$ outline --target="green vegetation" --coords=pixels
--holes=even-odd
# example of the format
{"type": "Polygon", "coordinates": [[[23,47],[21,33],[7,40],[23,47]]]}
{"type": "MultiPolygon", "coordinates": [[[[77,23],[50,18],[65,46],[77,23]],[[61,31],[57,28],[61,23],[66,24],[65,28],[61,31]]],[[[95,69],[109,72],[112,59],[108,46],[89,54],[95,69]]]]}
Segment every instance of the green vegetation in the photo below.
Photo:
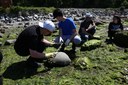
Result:
{"type": "Polygon", "coordinates": [[[8,13],[15,14],[21,11],[21,12],[24,11],[34,11],[38,13],[40,12],[45,13],[49,13],[54,12],[52,11],[56,8],[52,7],[25,7],[17,6],[13,6],[10,8],[5,9],[1,7],[0,8],[0,12],[2,13],[6,13],[10,14],[8,13]]]}
{"type": "MultiPolygon", "coordinates": [[[[106,31],[107,31],[103,24],[101,25],[99,30],[97,31],[96,35],[97,35],[101,36],[101,40],[102,42],[100,46],[92,50],[88,51],[82,51],[78,50],[76,54],[76,58],[73,60],[72,61],[71,65],[64,67],[58,68],[60,67],[56,67],[49,69],[48,69],[43,65],[39,68],[38,68],[36,73],[35,71],[36,69],[26,67],[25,64],[25,60],[29,57],[21,57],[16,54],[13,48],[13,46],[5,46],[1,47],[2,53],[3,51],[4,58],[1,64],[0,65],[0,74],[3,74],[3,79],[4,85],[50,85],[127,85],[128,83],[127,74],[128,76],[128,53],[125,53],[123,48],[121,48],[113,44],[107,44],[104,42],[107,37],[106,31]]],[[[52,47],[45,49],[45,52],[54,52],[56,49],[52,47]]],[[[54,39],[57,34],[58,33],[54,33],[51,37],[45,37],[49,40],[52,41],[52,39],[54,39]]],[[[10,30],[10,34],[15,33],[13,32],[18,33],[22,31],[20,30],[16,30],[16,28],[13,29],[15,30],[10,30]]],[[[7,32],[4,38],[5,41],[8,33],[9,32],[7,32]]],[[[69,50],[71,49],[70,46],[66,49],[69,50]]],[[[74,57],[73,55],[71,56],[70,54],[70,57],[74,57]]]]}
{"type": "Polygon", "coordinates": [[[82,45],[82,49],[89,50],[91,50],[101,46],[102,42],[101,40],[88,40],[90,41],[86,42],[82,45]]]}
{"type": "Polygon", "coordinates": [[[103,0],[105,1],[101,0],[92,0],[94,1],[88,0],[11,0],[13,1],[13,5],[16,6],[29,6],[33,7],[31,6],[38,7],[57,7],[66,8],[70,7],[75,8],[73,7],[78,8],[83,8],[87,7],[88,9],[88,7],[95,8],[105,8],[118,7],[123,6],[128,7],[128,0],[103,0]]]}

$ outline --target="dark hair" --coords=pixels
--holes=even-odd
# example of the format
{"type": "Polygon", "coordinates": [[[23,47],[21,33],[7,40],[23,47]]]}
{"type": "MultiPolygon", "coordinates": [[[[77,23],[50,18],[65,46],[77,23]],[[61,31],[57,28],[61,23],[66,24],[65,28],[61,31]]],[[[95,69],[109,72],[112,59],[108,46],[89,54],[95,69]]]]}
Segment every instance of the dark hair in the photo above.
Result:
{"type": "Polygon", "coordinates": [[[61,10],[59,9],[55,9],[53,13],[53,17],[55,18],[59,16],[63,16],[63,14],[61,10]]]}
{"type": "Polygon", "coordinates": [[[121,20],[119,16],[114,16],[113,19],[116,18],[117,19],[119,24],[121,23],[121,20]]]}

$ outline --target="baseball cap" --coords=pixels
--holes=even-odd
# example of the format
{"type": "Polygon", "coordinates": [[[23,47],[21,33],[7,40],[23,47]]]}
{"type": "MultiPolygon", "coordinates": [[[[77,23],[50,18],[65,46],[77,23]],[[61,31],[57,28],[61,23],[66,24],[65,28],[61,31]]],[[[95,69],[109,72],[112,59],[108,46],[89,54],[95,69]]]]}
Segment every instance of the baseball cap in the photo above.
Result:
{"type": "Polygon", "coordinates": [[[94,16],[90,13],[86,13],[85,16],[88,17],[92,17],[94,16]]]}
{"type": "Polygon", "coordinates": [[[63,14],[61,10],[59,9],[55,9],[57,10],[54,10],[53,14],[53,18],[55,18],[59,16],[63,16],[63,14]]]}
{"type": "Polygon", "coordinates": [[[38,25],[42,28],[46,29],[52,32],[55,30],[55,25],[52,21],[48,20],[47,20],[43,22],[39,22],[38,25]]]}

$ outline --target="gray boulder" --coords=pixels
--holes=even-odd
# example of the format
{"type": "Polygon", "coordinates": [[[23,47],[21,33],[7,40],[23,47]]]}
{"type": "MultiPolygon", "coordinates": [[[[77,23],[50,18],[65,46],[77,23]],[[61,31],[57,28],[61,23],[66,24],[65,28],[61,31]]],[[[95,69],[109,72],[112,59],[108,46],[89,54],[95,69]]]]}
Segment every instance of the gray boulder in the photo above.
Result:
{"type": "Polygon", "coordinates": [[[52,63],[59,66],[66,66],[70,64],[71,62],[71,60],[67,54],[63,52],[58,52],[54,58],[52,59],[52,63]]]}

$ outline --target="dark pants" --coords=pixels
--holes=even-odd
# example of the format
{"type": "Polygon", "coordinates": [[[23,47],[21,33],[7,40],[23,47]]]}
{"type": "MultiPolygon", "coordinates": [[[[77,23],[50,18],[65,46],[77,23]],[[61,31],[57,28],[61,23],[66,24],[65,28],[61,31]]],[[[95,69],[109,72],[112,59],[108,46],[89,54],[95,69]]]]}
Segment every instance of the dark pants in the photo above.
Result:
{"type": "MultiPolygon", "coordinates": [[[[41,53],[45,50],[47,46],[42,42],[38,42],[37,48],[36,51],[41,53]]],[[[40,58],[41,59],[35,58],[34,58],[30,56],[28,60],[30,60],[30,62],[37,62],[41,63],[44,59],[43,57],[42,59],[40,58]]]]}
{"type": "MultiPolygon", "coordinates": [[[[37,47],[36,51],[41,53],[45,50],[47,46],[42,42],[39,42],[37,46],[37,47]]],[[[37,62],[41,63],[44,59],[45,58],[40,59],[42,58],[37,59],[39,58],[34,58],[30,56],[28,60],[29,60],[33,62],[37,62]]]]}
{"type": "MultiPolygon", "coordinates": [[[[90,36],[87,37],[86,35],[88,35],[84,33],[80,33],[80,34],[82,41],[86,41],[92,37],[90,36]]],[[[95,34],[96,30],[96,29],[91,29],[86,32],[90,34],[93,36],[95,34]]]]}
{"type": "Polygon", "coordinates": [[[108,36],[111,40],[113,38],[116,32],[114,31],[108,31],[108,36]]]}
{"type": "Polygon", "coordinates": [[[86,32],[92,35],[94,35],[96,31],[96,29],[91,29],[86,32]]]}

